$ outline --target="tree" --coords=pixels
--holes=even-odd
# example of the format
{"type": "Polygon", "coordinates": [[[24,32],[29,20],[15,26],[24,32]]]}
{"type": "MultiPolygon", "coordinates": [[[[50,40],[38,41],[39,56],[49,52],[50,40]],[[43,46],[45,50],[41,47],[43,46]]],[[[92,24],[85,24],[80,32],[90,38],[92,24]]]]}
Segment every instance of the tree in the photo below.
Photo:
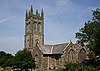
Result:
{"type": "Polygon", "coordinates": [[[78,40],[78,42],[83,43],[84,43],[88,46],[87,47],[91,48],[89,49],[94,52],[96,56],[99,55],[100,57],[100,10],[98,7],[97,9],[93,11],[93,15],[92,20],[85,23],[83,28],[80,29],[79,32],[76,33],[76,37],[78,40]]]}
{"type": "Polygon", "coordinates": [[[65,62],[65,69],[62,70],[65,71],[99,71],[91,66],[85,66],[85,65],[81,63],[77,64],[78,63],[65,62]]]}
{"type": "Polygon", "coordinates": [[[5,51],[0,51],[0,66],[4,68],[7,67],[12,67],[13,63],[14,56],[8,53],[3,52],[5,51]]]}
{"type": "Polygon", "coordinates": [[[16,53],[15,56],[13,68],[18,68],[18,69],[27,71],[27,69],[30,69],[35,68],[35,62],[33,58],[32,57],[32,56],[31,52],[26,49],[22,50],[21,50],[16,53]]]}

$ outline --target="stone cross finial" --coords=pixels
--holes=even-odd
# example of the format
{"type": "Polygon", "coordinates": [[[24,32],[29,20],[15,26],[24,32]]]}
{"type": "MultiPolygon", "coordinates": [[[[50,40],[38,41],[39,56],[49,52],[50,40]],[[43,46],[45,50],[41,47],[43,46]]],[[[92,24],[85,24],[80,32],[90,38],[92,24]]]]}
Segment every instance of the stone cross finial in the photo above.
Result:
{"type": "Polygon", "coordinates": [[[70,38],[70,44],[72,42],[70,38]]]}

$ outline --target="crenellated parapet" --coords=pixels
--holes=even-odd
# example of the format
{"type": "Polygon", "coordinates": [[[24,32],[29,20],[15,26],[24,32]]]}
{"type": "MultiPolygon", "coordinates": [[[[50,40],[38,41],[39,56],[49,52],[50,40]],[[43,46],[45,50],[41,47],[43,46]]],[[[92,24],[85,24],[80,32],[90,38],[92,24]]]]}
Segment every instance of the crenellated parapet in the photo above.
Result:
{"type": "Polygon", "coordinates": [[[37,9],[35,13],[33,13],[33,9],[32,4],[30,10],[26,10],[26,17],[25,15],[26,18],[25,19],[26,21],[32,17],[42,19],[44,19],[44,15],[43,8],[40,13],[39,13],[37,9]]]}

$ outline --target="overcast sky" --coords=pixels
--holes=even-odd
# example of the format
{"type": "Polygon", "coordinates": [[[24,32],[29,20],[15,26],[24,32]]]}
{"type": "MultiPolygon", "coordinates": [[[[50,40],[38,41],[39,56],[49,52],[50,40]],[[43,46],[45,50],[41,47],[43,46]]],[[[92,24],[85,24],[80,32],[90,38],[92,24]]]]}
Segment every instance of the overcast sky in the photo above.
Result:
{"type": "Polygon", "coordinates": [[[69,42],[70,38],[74,44],[76,41],[75,37],[75,33],[79,31],[79,29],[83,27],[84,26],[84,22],[88,22],[86,21],[91,20],[92,14],[91,10],[95,10],[96,8],[100,8],[100,0],[0,0],[0,51],[3,51],[8,52],[14,54],[19,50],[24,48],[24,41],[25,17],[25,10],[27,9],[29,10],[31,5],[33,5],[34,14],[37,9],[38,9],[40,13],[42,8],[44,9],[44,14],[45,18],[44,19],[45,31],[44,38],[45,36],[44,42],[45,40],[45,44],[50,44],[65,43],[69,42]]]}

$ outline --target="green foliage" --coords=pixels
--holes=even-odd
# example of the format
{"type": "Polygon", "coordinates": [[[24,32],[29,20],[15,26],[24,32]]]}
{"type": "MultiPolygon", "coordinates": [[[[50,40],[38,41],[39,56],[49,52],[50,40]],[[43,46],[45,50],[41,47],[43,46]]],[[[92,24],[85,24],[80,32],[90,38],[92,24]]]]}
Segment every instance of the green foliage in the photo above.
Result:
{"type": "Polygon", "coordinates": [[[21,50],[16,53],[14,57],[13,55],[3,52],[2,50],[0,53],[0,65],[2,68],[13,67],[15,70],[15,68],[23,70],[24,68],[25,70],[35,68],[35,62],[33,58],[32,59],[32,55],[31,52],[25,49],[23,50],[21,50]]]}
{"type": "Polygon", "coordinates": [[[13,68],[21,68],[19,69],[24,70],[25,68],[25,70],[34,68],[35,66],[35,62],[33,58],[32,59],[32,55],[31,52],[25,49],[23,50],[21,52],[21,50],[16,53],[14,59],[14,63],[13,68]]]}
{"type": "Polygon", "coordinates": [[[90,50],[92,50],[96,55],[100,55],[100,9],[98,8],[94,11],[93,12],[93,16],[92,21],[89,21],[84,24],[84,27],[79,30],[80,31],[76,33],[76,38],[79,40],[77,41],[81,43],[85,43],[88,45],[86,46],[90,48],[90,50]]]}
{"type": "Polygon", "coordinates": [[[9,66],[10,68],[13,64],[13,62],[14,58],[13,55],[6,53],[2,51],[0,51],[0,66],[4,68],[9,66]]]}
{"type": "MultiPolygon", "coordinates": [[[[100,65],[96,66],[98,67],[93,67],[91,64],[92,60],[91,62],[85,61],[85,64],[84,62],[80,63],[75,63],[69,62],[65,62],[64,68],[56,69],[50,70],[53,71],[100,71],[100,65]],[[87,63],[86,64],[86,62],[87,62],[87,63]],[[88,64],[89,64],[89,65],[88,66],[88,64]]],[[[97,61],[97,63],[98,63],[98,62],[97,61]]],[[[100,63],[99,62],[99,64],[100,64],[100,63]]]]}
{"type": "Polygon", "coordinates": [[[85,60],[81,63],[84,64],[86,66],[93,66],[91,67],[98,69],[96,70],[100,70],[100,57],[99,57],[95,59],[93,58],[94,59],[85,60]]]}
{"type": "Polygon", "coordinates": [[[85,43],[90,50],[90,52],[88,56],[89,56],[90,60],[87,60],[83,62],[83,66],[85,70],[86,69],[88,70],[86,71],[90,71],[88,69],[92,68],[90,69],[94,69],[92,71],[95,69],[100,70],[100,59],[99,61],[100,57],[97,59],[96,56],[100,56],[100,10],[98,7],[97,9],[93,11],[93,15],[92,20],[85,23],[83,28],[80,29],[79,32],[76,33],[76,38],[77,38],[79,43],[85,43]]]}
{"type": "Polygon", "coordinates": [[[85,66],[85,65],[81,63],[77,64],[77,63],[66,62],[65,64],[65,68],[63,69],[53,70],[56,71],[98,71],[98,70],[91,66],[85,66]]]}

